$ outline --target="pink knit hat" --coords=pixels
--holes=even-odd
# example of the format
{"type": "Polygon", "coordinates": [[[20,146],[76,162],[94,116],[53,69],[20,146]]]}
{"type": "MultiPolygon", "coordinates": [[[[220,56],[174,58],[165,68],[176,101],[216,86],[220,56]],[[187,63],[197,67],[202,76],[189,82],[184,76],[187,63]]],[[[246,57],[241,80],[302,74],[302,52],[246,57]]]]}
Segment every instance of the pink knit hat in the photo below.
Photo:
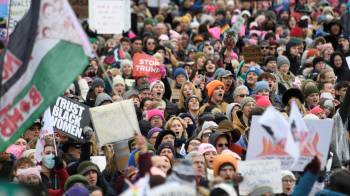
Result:
{"type": "Polygon", "coordinates": [[[270,101],[268,96],[258,95],[255,96],[256,100],[256,106],[261,107],[267,107],[272,105],[271,101],[270,101]]]}
{"type": "Polygon", "coordinates": [[[212,144],[208,143],[201,143],[198,148],[198,152],[203,155],[204,153],[212,151],[217,152],[216,149],[212,144]]]}
{"type": "Polygon", "coordinates": [[[149,121],[155,116],[160,116],[164,121],[164,112],[162,110],[158,109],[150,109],[152,110],[148,110],[147,113],[147,120],[149,121]]]}

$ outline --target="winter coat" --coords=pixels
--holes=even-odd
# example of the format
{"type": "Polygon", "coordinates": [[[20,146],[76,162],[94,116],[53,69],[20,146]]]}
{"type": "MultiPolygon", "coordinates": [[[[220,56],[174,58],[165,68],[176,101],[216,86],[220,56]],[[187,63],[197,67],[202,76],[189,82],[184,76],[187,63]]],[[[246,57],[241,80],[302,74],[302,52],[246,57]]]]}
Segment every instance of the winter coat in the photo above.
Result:
{"type": "Polygon", "coordinates": [[[293,87],[293,84],[292,84],[295,78],[294,74],[292,72],[288,72],[287,75],[283,75],[281,72],[277,71],[275,74],[276,78],[278,83],[283,85],[287,90],[293,87]]]}
{"type": "Polygon", "coordinates": [[[243,112],[241,111],[237,111],[234,113],[233,120],[233,126],[234,130],[235,130],[239,131],[242,135],[246,135],[247,130],[249,127],[244,123],[243,118],[243,112]]]}

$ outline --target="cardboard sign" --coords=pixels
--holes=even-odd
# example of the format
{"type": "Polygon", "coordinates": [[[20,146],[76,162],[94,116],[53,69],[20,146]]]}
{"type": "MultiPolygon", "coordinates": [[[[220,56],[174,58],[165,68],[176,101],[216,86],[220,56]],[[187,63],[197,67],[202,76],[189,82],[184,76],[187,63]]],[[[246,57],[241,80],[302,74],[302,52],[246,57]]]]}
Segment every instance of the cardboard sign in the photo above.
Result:
{"type": "Polygon", "coordinates": [[[278,193],[282,193],[281,166],[281,162],[278,160],[258,160],[256,161],[238,161],[238,171],[243,175],[243,181],[239,185],[239,189],[240,195],[247,195],[256,188],[263,186],[268,186],[272,188],[275,194],[278,193]]]}
{"type": "Polygon", "coordinates": [[[310,162],[315,155],[319,156],[321,161],[321,168],[325,167],[327,159],[331,136],[333,124],[333,120],[329,119],[317,120],[306,119],[305,122],[310,132],[304,132],[302,135],[302,140],[299,146],[300,156],[296,164],[292,165],[293,159],[289,154],[285,153],[278,143],[276,145],[271,137],[263,128],[258,122],[259,118],[258,116],[253,116],[250,131],[248,147],[246,160],[278,159],[281,161],[281,167],[283,170],[302,171],[306,165],[310,162]]]}
{"type": "Polygon", "coordinates": [[[131,100],[127,100],[96,107],[90,109],[91,117],[95,130],[97,134],[100,145],[103,145],[109,143],[126,140],[134,137],[135,132],[140,134],[140,131],[137,118],[136,113],[133,102],[131,100]]]}
{"type": "Polygon", "coordinates": [[[77,139],[83,139],[82,135],[83,133],[83,128],[90,125],[91,121],[88,106],[82,104],[71,99],[64,97],[59,97],[56,101],[55,105],[51,107],[51,113],[53,120],[53,124],[55,128],[72,138],[77,139]]]}
{"type": "Polygon", "coordinates": [[[106,157],[104,156],[92,156],[91,157],[90,156],[91,162],[95,163],[99,168],[101,172],[106,168],[106,157]]]}
{"type": "Polygon", "coordinates": [[[133,76],[136,77],[141,77],[148,76],[149,78],[156,79],[160,79],[162,74],[161,75],[161,70],[162,66],[158,60],[158,59],[152,56],[148,55],[144,53],[136,53],[133,58],[133,66],[134,64],[133,72],[133,76]]]}
{"type": "Polygon", "coordinates": [[[243,51],[244,61],[247,63],[251,63],[249,62],[253,61],[259,64],[262,64],[264,59],[259,47],[257,46],[245,46],[247,47],[243,47],[243,51]]]}
{"type": "Polygon", "coordinates": [[[125,31],[129,30],[131,26],[131,19],[130,0],[91,0],[89,2],[89,20],[90,26],[92,30],[96,30],[100,34],[121,34],[125,31]]]}
{"type": "Polygon", "coordinates": [[[31,4],[31,0],[11,0],[10,5],[9,11],[8,26],[9,30],[9,34],[11,34],[17,24],[27,12],[28,11],[31,4]]]}
{"type": "Polygon", "coordinates": [[[166,183],[164,184],[151,189],[151,194],[149,195],[156,196],[165,196],[169,195],[184,196],[197,196],[195,186],[189,186],[181,184],[174,182],[171,183],[166,183]]]}

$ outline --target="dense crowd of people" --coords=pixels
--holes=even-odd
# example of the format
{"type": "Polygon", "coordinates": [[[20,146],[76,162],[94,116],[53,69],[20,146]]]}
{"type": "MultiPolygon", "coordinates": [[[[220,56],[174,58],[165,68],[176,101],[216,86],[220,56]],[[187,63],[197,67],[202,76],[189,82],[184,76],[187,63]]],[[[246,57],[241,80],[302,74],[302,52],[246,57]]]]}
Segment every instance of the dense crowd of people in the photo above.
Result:
{"type": "MultiPolygon", "coordinates": [[[[90,30],[87,22],[81,22],[97,55],[90,59],[86,69],[63,95],[93,108],[129,99],[133,101],[141,133],[128,141],[128,157],[124,156],[125,152],[117,151],[113,144],[100,146],[93,127],[84,129],[84,141],[72,139],[58,130],[53,137],[46,137],[41,162],[35,160],[36,145],[42,125],[40,120],[36,121],[17,141],[0,154],[0,178],[7,181],[36,187],[40,195],[118,195],[132,188],[139,179],[149,176],[149,184],[151,188],[173,182],[195,187],[197,195],[239,195],[239,185],[244,179],[238,169],[237,162],[245,160],[248,147],[250,128],[253,115],[262,115],[266,108],[273,107],[287,117],[291,108],[291,101],[294,100],[305,119],[334,119],[329,155],[330,169],[322,168],[319,158],[315,157],[305,168],[304,172],[281,170],[283,192],[276,195],[350,195],[350,139],[349,135],[350,103],[350,1],[342,0],[243,1],[233,0],[202,1],[198,0],[171,1],[156,7],[148,6],[149,1],[132,0],[131,30],[120,35],[99,35],[90,30]],[[146,75],[135,77],[133,57],[140,52],[156,58],[162,66],[159,78],[151,78],[146,75]],[[99,155],[106,156],[107,167],[102,171],[89,157],[99,155]]],[[[254,187],[251,196],[274,195],[272,187],[254,187]]]]}

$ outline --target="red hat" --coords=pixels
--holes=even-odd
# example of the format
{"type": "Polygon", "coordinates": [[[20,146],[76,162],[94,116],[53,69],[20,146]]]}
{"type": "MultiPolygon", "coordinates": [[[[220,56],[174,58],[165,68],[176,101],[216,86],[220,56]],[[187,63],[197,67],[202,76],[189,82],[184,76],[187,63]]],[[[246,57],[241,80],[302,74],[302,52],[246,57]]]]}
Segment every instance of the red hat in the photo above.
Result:
{"type": "Polygon", "coordinates": [[[216,80],[212,80],[214,81],[209,82],[206,87],[207,88],[208,96],[211,97],[216,87],[220,86],[224,87],[225,86],[224,83],[220,82],[222,81],[216,80]]]}
{"type": "Polygon", "coordinates": [[[258,95],[255,96],[256,102],[256,106],[261,107],[267,107],[272,105],[271,101],[270,101],[268,96],[258,95]]]}
{"type": "Polygon", "coordinates": [[[290,34],[291,37],[302,37],[303,35],[302,29],[298,27],[294,27],[296,28],[291,29],[290,34]]]}
{"type": "Polygon", "coordinates": [[[324,111],[319,105],[313,108],[313,109],[308,112],[315,115],[317,115],[324,112],[324,111]]]}

